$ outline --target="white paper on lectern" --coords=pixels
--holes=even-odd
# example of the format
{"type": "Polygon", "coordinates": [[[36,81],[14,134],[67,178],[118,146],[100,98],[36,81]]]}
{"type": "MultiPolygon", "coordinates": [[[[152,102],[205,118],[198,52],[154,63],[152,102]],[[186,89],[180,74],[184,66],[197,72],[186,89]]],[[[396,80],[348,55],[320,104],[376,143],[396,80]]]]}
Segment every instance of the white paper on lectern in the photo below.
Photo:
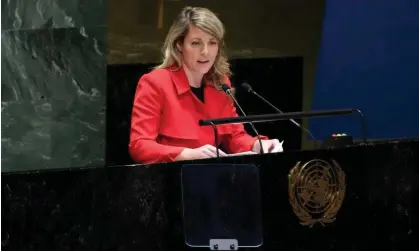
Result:
{"type": "Polygon", "coordinates": [[[283,152],[283,145],[284,141],[279,142],[280,144],[271,151],[272,153],[279,152],[283,152]]]}
{"type": "MultiPolygon", "coordinates": [[[[247,152],[242,152],[231,154],[227,154],[227,156],[236,156],[249,155],[260,154],[252,151],[245,151],[247,152]]],[[[279,142],[279,145],[272,150],[271,153],[279,152],[283,152],[283,145],[284,141],[279,142]]]]}
{"type": "Polygon", "coordinates": [[[247,152],[242,152],[231,154],[227,154],[227,156],[238,156],[247,155],[251,155],[258,154],[258,153],[250,151],[245,151],[247,152]]]}

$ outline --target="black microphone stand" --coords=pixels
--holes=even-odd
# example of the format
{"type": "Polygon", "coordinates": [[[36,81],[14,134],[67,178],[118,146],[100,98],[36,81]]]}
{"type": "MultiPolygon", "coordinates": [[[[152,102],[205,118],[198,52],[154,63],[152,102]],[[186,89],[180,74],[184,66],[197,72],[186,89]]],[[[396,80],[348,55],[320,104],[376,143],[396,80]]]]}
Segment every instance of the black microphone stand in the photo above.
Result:
{"type": "MultiPolygon", "coordinates": [[[[255,95],[272,108],[279,113],[285,113],[275,106],[270,102],[253,90],[251,86],[250,85],[246,83],[242,83],[242,85],[241,86],[247,90],[249,92],[250,92],[255,95]]],[[[313,140],[315,147],[318,148],[318,144],[317,141],[310,131],[306,128],[297,122],[293,119],[290,119],[291,122],[304,131],[308,133],[308,134],[313,140]]]]}
{"type": "MultiPolygon", "coordinates": [[[[222,87],[223,90],[232,98],[234,102],[237,106],[243,115],[246,116],[245,112],[243,110],[236,99],[235,99],[233,94],[231,93],[231,89],[227,84],[223,84],[222,87]]],[[[264,152],[262,142],[260,136],[260,135],[254,126],[253,123],[249,122],[249,123],[253,130],[255,132],[259,142],[260,146],[260,153],[263,154],[264,152]]],[[[218,156],[218,149],[217,151],[217,158],[218,156]]]]}
{"type": "MultiPolygon", "coordinates": [[[[367,143],[366,136],[366,128],[365,121],[364,117],[362,113],[359,109],[339,109],[335,110],[325,110],[305,112],[297,112],[268,114],[262,115],[258,115],[235,117],[231,117],[212,119],[199,120],[199,126],[212,126],[214,130],[215,138],[215,142],[217,154],[219,150],[218,147],[218,143],[217,130],[216,125],[227,124],[248,123],[267,122],[283,120],[302,118],[323,117],[343,115],[349,115],[347,114],[357,113],[360,115],[362,127],[362,135],[364,143],[367,143]]],[[[216,157],[219,157],[218,153],[216,157]]]]}

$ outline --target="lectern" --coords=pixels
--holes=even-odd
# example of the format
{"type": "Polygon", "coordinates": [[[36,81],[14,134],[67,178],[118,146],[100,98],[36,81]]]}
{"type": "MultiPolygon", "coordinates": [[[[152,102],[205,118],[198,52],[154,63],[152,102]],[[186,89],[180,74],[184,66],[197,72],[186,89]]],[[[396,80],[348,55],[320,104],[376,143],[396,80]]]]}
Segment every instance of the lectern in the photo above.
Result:
{"type": "MultiPolygon", "coordinates": [[[[91,168],[64,168],[53,170],[37,170],[22,172],[2,172],[1,182],[2,212],[2,250],[16,251],[75,250],[103,251],[124,250],[169,251],[178,250],[188,251],[201,250],[297,250],[306,251],[317,250],[340,251],[367,250],[419,250],[417,239],[419,211],[415,203],[419,193],[419,139],[410,139],[381,142],[370,142],[347,146],[270,154],[260,154],[148,165],[106,166],[91,168]]],[[[218,121],[208,121],[215,125],[218,121]]]]}
{"type": "MultiPolygon", "coordinates": [[[[182,197],[183,219],[185,242],[189,247],[207,247],[213,250],[236,250],[241,247],[248,248],[260,247],[263,243],[263,232],[258,168],[254,165],[246,164],[237,165],[233,164],[188,164],[181,167],[182,187],[182,197]]],[[[253,123],[310,117],[345,115],[357,112],[362,115],[358,109],[341,109],[337,110],[291,113],[273,114],[250,116],[210,119],[198,121],[201,126],[212,126],[214,130],[214,140],[217,147],[217,157],[219,157],[217,131],[217,125],[240,123],[253,123]]],[[[363,132],[365,132],[365,126],[363,122],[363,132]]]]}

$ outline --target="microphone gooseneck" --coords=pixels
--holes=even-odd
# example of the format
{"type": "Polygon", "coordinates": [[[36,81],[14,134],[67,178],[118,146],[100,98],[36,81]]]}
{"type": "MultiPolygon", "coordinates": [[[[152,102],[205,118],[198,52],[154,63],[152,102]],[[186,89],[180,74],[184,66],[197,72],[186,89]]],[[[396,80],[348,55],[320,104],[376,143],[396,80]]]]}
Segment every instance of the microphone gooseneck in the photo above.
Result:
{"type": "MultiPolygon", "coordinates": [[[[282,111],[271,103],[256,92],[252,89],[251,85],[249,85],[249,84],[245,82],[241,84],[241,87],[248,91],[249,92],[255,95],[279,113],[283,113],[282,111]]],[[[317,141],[309,130],[301,125],[293,119],[290,119],[291,122],[301,129],[307,132],[311,138],[312,138],[314,143],[316,146],[316,148],[318,148],[317,141]]]]}
{"type": "MultiPolygon", "coordinates": [[[[243,115],[244,116],[246,116],[245,112],[243,110],[236,99],[235,99],[234,95],[232,95],[231,91],[231,87],[226,84],[223,84],[222,87],[223,91],[229,95],[233,100],[234,102],[237,106],[243,115]]],[[[263,155],[264,152],[260,135],[256,129],[252,122],[249,122],[249,123],[256,135],[258,139],[260,146],[260,153],[262,153],[263,155]]]]}

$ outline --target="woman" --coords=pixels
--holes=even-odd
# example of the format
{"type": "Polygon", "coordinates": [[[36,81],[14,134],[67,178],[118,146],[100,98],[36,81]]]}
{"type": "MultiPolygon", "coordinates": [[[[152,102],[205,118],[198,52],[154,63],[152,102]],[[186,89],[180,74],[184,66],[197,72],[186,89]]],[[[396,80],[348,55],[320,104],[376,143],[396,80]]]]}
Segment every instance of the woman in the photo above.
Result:
{"type": "MultiPolygon", "coordinates": [[[[133,105],[129,149],[133,161],[146,164],[161,162],[168,162],[216,157],[213,128],[208,126],[198,126],[198,120],[203,119],[238,116],[235,110],[234,104],[221,89],[221,85],[225,83],[231,86],[229,79],[230,73],[229,65],[223,51],[224,26],[216,15],[206,8],[192,7],[185,7],[169,30],[163,47],[164,57],[163,63],[149,73],[142,76],[138,83],[133,105]]],[[[260,152],[260,145],[256,138],[251,136],[245,132],[243,125],[217,125],[219,141],[223,149],[229,153],[236,153],[248,151],[260,152]]],[[[262,148],[266,153],[281,147],[278,139],[270,140],[262,136],[262,148]]],[[[220,156],[226,156],[225,151],[220,151],[220,156]]]]}

